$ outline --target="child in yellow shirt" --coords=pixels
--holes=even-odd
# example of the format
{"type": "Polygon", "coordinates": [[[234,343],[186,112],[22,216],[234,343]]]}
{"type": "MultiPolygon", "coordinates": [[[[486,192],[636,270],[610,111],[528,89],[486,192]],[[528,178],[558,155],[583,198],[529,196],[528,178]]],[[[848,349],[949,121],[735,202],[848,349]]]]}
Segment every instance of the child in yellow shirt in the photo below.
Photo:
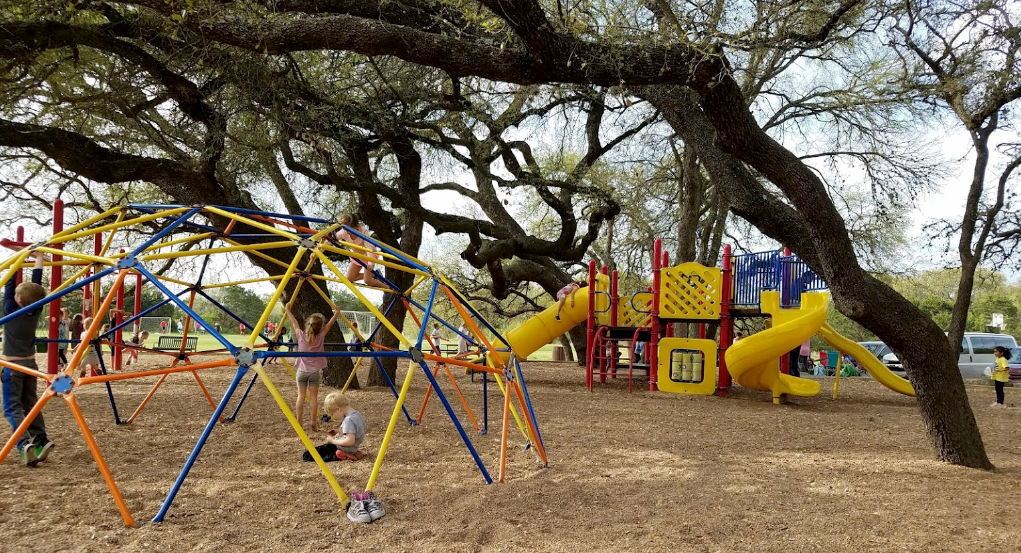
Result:
{"type": "Polygon", "coordinates": [[[991,378],[994,382],[996,393],[996,402],[991,406],[995,408],[1004,408],[1004,388],[1009,379],[1008,360],[1011,354],[1011,350],[1003,346],[995,346],[994,353],[996,365],[991,374],[991,378]]]}

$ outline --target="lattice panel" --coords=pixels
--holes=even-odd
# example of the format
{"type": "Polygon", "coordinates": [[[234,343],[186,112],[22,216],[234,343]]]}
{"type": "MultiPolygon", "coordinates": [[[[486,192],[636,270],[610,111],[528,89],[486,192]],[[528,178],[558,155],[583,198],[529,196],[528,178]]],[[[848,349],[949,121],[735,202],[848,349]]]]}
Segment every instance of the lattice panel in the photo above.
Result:
{"type": "Polygon", "coordinates": [[[696,263],[685,263],[677,266],[664,269],[661,274],[660,307],[660,319],[681,319],[712,320],[720,318],[722,273],[720,269],[706,267],[696,263]]]}
{"type": "Polygon", "coordinates": [[[647,327],[651,326],[651,313],[653,296],[651,292],[640,292],[635,294],[621,304],[618,319],[619,326],[634,328],[647,327]]]}

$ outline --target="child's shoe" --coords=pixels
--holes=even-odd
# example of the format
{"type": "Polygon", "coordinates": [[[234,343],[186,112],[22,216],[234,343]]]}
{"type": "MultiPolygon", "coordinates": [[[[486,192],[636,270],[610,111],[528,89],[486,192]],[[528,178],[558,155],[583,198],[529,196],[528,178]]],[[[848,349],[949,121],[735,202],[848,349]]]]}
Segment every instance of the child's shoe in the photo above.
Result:
{"type": "Polygon", "coordinates": [[[22,463],[27,466],[31,467],[35,467],[39,461],[36,455],[37,446],[33,444],[28,444],[19,449],[19,456],[22,463]]]}
{"type": "Polygon", "coordinates": [[[372,519],[366,508],[365,503],[366,503],[362,498],[362,494],[357,493],[352,495],[352,500],[347,511],[347,518],[353,522],[358,523],[371,523],[372,519]]]}
{"type": "Polygon", "coordinates": [[[555,321],[560,322],[561,320],[561,318],[559,314],[556,314],[555,317],[555,321]]]}
{"type": "Polygon", "coordinates": [[[365,500],[365,507],[370,517],[373,522],[385,516],[385,510],[380,500],[371,491],[367,491],[360,494],[365,500]]]}
{"type": "Polygon", "coordinates": [[[52,441],[47,441],[45,444],[31,447],[33,453],[36,458],[36,462],[42,462],[46,460],[50,451],[55,445],[52,441]]]}

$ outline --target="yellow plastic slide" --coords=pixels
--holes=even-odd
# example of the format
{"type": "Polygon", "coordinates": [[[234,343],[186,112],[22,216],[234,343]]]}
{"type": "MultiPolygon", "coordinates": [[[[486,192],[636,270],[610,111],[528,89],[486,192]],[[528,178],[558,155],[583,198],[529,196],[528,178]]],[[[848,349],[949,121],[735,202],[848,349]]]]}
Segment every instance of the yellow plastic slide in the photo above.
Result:
{"type": "Polygon", "coordinates": [[[816,396],[820,391],[820,385],[818,381],[794,377],[780,373],[779,358],[812,337],[825,322],[827,315],[828,293],[806,293],[801,296],[801,307],[796,309],[780,309],[778,291],[763,291],[761,299],[761,312],[772,315],[772,327],[741,340],[726,350],[727,367],[734,380],[744,387],[772,392],[774,402],[778,403],[783,394],[807,397],[816,396]]]}
{"type": "Polygon", "coordinates": [[[839,351],[852,357],[879,383],[899,393],[912,396],[916,395],[909,381],[890,371],[882,362],[866,349],[857,343],[841,335],[827,324],[823,324],[818,333],[827,343],[839,351]]]}
{"type": "MultiPolygon", "coordinates": [[[[549,343],[575,326],[586,321],[588,308],[588,299],[589,287],[584,287],[575,292],[574,297],[575,303],[572,308],[569,298],[565,303],[561,315],[561,321],[556,321],[557,302],[504,335],[518,358],[522,359],[549,343]]],[[[508,357],[507,352],[500,352],[500,356],[505,364],[508,357]]],[[[501,347],[498,342],[493,347],[501,347]]]]}

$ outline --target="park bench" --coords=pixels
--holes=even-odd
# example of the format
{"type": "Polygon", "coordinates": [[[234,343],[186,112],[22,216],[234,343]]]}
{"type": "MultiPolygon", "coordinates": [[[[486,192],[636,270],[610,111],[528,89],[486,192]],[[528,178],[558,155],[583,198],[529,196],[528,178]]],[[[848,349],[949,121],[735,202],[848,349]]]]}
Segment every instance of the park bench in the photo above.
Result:
{"type": "MultiPolygon", "coordinates": [[[[157,345],[155,349],[159,351],[181,351],[182,336],[160,336],[157,345]]],[[[187,339],[185,351],[196,351],[198,338],[190,335],[187,339]]]]}

